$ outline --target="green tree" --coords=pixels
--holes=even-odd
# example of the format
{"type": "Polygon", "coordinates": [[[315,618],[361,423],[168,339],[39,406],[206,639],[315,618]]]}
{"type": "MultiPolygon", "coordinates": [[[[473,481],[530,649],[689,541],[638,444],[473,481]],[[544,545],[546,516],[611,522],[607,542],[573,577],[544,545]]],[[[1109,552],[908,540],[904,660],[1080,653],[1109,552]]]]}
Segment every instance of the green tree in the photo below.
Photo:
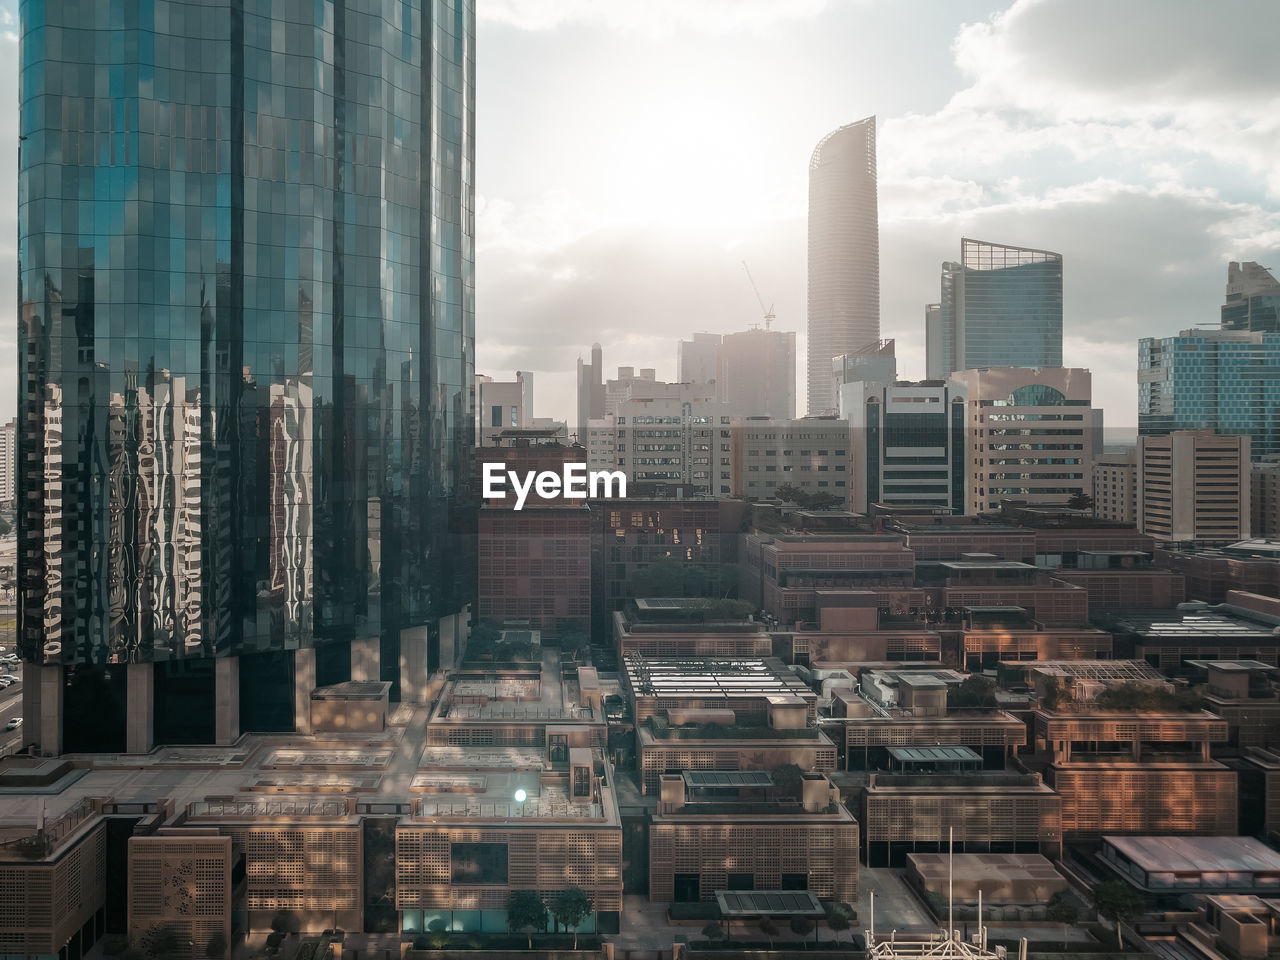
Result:
{"type": "Polygon", "coordinates": [[[516,890],[510,895],[507,906],[509,928],[515,932],[526,931],[528,935],[529,949],[532,950],[532,932],[546,930],[548,912],[545,904],[535,891],[527,890],[516,890]]]}
{"type": "Polygon", "coordinates": [[[778,793],[787,797],[796,797],[800,795],[803,778],[803,772],[799,766],[793,763],[785,763],[774,768],[771,772],[774,785],[778,793]]]}
{"type": "Polygon", "coordinates": [[[102,942],[102,948],[105,955],[111,957],[115,957],[124,953],[129,947],[128,938],[118,934],[110,934],[103,937],[102,942]]]}
{"type": "Polygon", "coordinates": [[[758,922],[758,927],[761,933],[769,940],[770,946],[771,951],[774,945],[774,938],[779,934],[779,929],[771,918],[767,917],[762,917],[758,922]]]}
{"type": "Polygon", "coordinates": [[[827,925],[838,941],[839,934],[850,929],[851,925],[849,918],[841,911],[829,912],[827,918],[827,925]]]}
{"type": "Polygon", "coordinates": [[[1044,707],[1052,711],[1058,709],[1064,699],[1070,699],[1067,689],[1058,677],[1050,677],[1045,682],[1041,700],[1044,707]]]}
{"type": "Polygon", "coordinates": [[[1073,510],[1088,511],[1093,509],[1094,505],[1094,499],[1089,495],[1082,492],[1077,492],[1070,497],[1068,501],[1068,508],[1073,510]]]}
{"type": "Polygon", "coordinates": [[[574,933],[574,949],[577,950],[578,938],[577,926],[591,913],[592,904],[587,895],[579,888],[571,887],[560,892],[551,903],[550,909],[557,922],[573,929],[574,933]]]}
{"type": "Polygon", "coordinates": [[[701,931],[702,936],[708,940],[717,941],[721,940],[725,938],[725,931],[718,922],[712,921],[704,926],[701,931]]]}
{"type": "Polygon", "coordinates": [[[791,931],[803,940],[812,932],[816,931],[816,926],[813,921],[806,917],[796,916],[790,917],[789,926],[791,931]]]}
{"type": "Polygon", "coordinates": [[[2,516],[0,516],[0,537],[6,536],[11,532],[12,528],[11,524],[2,516]]]}
{"type": "Polygon", "coordinates": [[[143,937],[140,944],[146,956],[152,960],[167,960],[177,955],[180,945],[177,932],[173,927],[165,925],[158,925],[151,928],[143,937]]]}
{"type": "Polygon", "coordinates": [[[947,700],[948,709],[994,708],[997,703],[995,695],[997,687],[993,681],[979,674],[970,674],[962,683],[949,689],[947,700]]]}
{"type": "Polygon", "coordinates": [[[1065,896],[1064,891],[1056,891],[1046,903],[1046,919],[1054,923],[1059,923],[1063,925],[1063,951],[1066,952],[1068,947],[1067,936],[1067,928],[1078,921],[1079,911],[1073,902],[1065,896]]]}
{"type": "Polygon", "coordinates": [[[698,597],[707,595],[709,584],[707,573],[701,565],[665,557],[643,567],[633,575],[634,595],[638,597],[698,597]]]}
{"type": "Polygon", "coordinates": [[[1121,924],[1140,915],[1142,908],[1142,902],[1127,884],[1118,879],[1104,881],[1096,885],[1091,892],[1094,907],[1100,916],[1113,922],[1116,927],[1118,945],[1123,950],[1123,941],[1121,931],[1121,924]]]}
{"type": "Polygon", "coordinates": [[[577,626],[569,626],[560,631],[558,642],[562,657],[568,657],[576,662],[581,654],[589,647],[589,640],[585,632],[577,626]]]}

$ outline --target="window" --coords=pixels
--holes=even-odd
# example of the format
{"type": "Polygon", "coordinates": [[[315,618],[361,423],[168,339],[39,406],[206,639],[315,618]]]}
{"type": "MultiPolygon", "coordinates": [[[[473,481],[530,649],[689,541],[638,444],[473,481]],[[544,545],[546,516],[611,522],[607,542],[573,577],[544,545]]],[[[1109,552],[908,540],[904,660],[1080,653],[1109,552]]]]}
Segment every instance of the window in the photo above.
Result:
{"type": "Polygon", "coordinates": [[[510,427],[519,427],[519,420],[518,405],[511,405],[510,410],[510,427]]]}
{"type": "Polygon", "coordinates": [[[501,405],[494,405],[491,410],[491,427],[502,427],[503,425],[502,417],[503,409],[501,405]]]}

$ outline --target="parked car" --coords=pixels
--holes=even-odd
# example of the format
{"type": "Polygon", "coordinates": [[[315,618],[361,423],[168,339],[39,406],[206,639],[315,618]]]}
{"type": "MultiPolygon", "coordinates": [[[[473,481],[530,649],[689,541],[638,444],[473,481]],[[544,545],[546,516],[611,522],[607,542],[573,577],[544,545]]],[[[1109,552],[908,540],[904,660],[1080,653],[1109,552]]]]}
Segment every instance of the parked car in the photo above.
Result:
{"type": "Polygon", "coordinates": [[[6,726],[6,731],[11,731],[16,729],[21,726],[23,722],[23,718],[19,717],[16,717],[9,720],[6,726]]]}
{"type": "Polygon", "coordinates": [[[21,677],[11,674],[4,674],[0,675],[0,679],[4,679],[9,681],[13,683],[21,682],[21,677]]]}

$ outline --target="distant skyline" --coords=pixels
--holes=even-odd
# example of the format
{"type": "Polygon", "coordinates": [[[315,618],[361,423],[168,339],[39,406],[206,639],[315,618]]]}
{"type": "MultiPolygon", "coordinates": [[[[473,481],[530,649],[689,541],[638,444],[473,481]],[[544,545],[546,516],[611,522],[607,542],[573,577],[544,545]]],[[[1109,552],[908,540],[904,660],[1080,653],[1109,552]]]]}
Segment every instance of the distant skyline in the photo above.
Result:
{"type": "MultiPolygon", "coordinates": [[[[696,331],[730,333],[760,321],[760,310],[740,263],[746,259],[779,330],[796,330],[798,354],[806,354],[806,219],[808,160],[819,139],[840,125],[877,114],[882,336],[897,339],[902,377],[924,376],[924,305],[938,299],[938,272],[964,236],[1058,251],[1064,256],[1064,364],[1092,369],[1096,404],[1105,408],[1109,427],[1136,426],[1137,340],[1217,321],[1230,259],[1280,264],[1280,87],[1266,68],[1280,24],[1280,5],[1260,0],[1205,4],[1138,0],[1118,6],[1098,0],[897,3],[748,0],[480,0],[477,46],[477,371],[507,380],[520,368],[536,374],[535,414],[574,420],[576,358],[601,341],[606,379],[621,365],[656,367],[660,378],[676,377],[676,342],[696,331]]],[[[0,126],[10,132],[12,147],[0,156],[0,421],[15,411],[17,1],[0,0],[0,126]]]]}

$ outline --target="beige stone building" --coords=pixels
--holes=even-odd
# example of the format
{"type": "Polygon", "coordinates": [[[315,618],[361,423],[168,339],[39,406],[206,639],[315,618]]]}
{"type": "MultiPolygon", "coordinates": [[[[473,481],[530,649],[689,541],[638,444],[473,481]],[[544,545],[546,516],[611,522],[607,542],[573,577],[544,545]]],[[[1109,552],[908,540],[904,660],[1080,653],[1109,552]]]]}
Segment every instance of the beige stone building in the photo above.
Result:
{"type": "Polygon", "coordinates": [[[1030,503],[1063,503],[1077,493],[1092,494],[1094,454],[1100,440],[1102,412],[1091,407],[1091,375],[1088,370],[1072,368],[999,368],[956,371],[950,378],[963,389],[967,398],[968,454],[968,512],[976,514],[997,509],[1003,499],[1017,499],[1030,503]]]}
{"type": "Polygon", "coordinates": [[[1137,455],[1138,529],[1160,542],[1211,542],[1232,543],[1250,537],[1251,511],[1250,437],[1246,436],[1218,436],[1209,431],[1176,431],[1165,436],[1140,436],[1137,455]]]}
{"type": "Polygon", "coordinates": [[[1137,454],[1135,448],[1128,448],[1125,452],[1117,454],[1100,454],[1096,456],[1093,468],[1093,515],[1098,518],[1129,524],[1137,524],[1137,454]]]}

